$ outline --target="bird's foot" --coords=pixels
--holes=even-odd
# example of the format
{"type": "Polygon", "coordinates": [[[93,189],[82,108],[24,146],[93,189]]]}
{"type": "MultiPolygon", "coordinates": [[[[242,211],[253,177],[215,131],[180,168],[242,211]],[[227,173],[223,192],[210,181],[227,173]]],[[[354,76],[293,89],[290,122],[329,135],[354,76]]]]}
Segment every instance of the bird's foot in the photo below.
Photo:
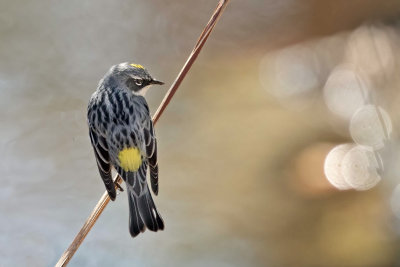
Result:
{"type": "Polygon", "coordinates": [[[124,190],[118,182],[114,182],[115,185],[118,191],[123,192],[124,190]]]}

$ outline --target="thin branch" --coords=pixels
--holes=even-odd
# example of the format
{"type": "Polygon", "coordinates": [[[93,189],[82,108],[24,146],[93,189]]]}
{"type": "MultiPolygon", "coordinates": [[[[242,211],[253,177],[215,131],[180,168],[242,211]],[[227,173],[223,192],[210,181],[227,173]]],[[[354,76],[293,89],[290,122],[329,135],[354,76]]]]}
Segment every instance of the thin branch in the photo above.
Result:
{"type": "Polygon", "coordinates": [[[198,40],[195,46],[177,77],[174,82],[171,86],[153,117],[154,124],[156,123],[171,100],[189,70],[196,59],[211,32],[229,1],[230,0],[220,0],[216,9],[211,17],[211,18],[205,27],[198,40]]]}
{"type": "MultiPolygon", "coordinates": [[[[174,82],[169,89],[153,117],[154,124],[156,123],[169,103],[196,59],[206,41],[224,10],[229,1],[230,0],[220,0],[215,11],[200,36],[195,46],[181,70],[174,82]]],[[[109,202],[110,200],[107,192],[105,192],[100,199],[85,223],[80,230],[71,244],[63,254],[55,266],[57,267],[66,266],[69,262],[103,211],[109,202]]],[[[115,182],[121,184],[123,179],[118,175],[116,175],[115,182]]]]}

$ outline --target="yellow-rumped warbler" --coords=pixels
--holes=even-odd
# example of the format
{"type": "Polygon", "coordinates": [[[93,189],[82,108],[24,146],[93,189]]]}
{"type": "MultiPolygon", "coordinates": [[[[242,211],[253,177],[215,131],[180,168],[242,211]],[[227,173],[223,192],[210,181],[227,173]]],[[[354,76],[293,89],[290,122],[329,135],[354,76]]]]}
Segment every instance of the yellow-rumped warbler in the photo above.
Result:
{"type": "Polygon", "coordinates": [[[164,230],[164,223],[155,206],[146,181],[147,168],[149,167],[151,187],[154,194],[158,195],[158,178],[157,145],[153,124],[147,103],[144,96],[151,84],[164,84],[152,78],[146,69],[142,66],[137,64],[121,63],[110,68],[103,78],[99,83],[97,90],[93,93],[88,105],[88,115],[89,134],[94,150],[99,171],[111,200],[115,200],[116,196],[115,186],[111,174],[111,167],[115,168],[126,184],[129,202],[129,228],[131,236],[134,237],[147,228],[152,231],[164,230]]]}

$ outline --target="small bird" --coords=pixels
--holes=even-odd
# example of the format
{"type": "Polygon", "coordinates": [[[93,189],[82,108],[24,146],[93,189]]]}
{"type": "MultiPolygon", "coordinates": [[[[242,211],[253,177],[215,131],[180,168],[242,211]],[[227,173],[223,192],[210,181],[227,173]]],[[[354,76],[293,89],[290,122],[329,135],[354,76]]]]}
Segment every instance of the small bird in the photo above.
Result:
{"type": "Polygon", "coordinates": [[[88,118],[89,134],[100,174],[111,200],[115,200],[116,196],[115,186],[120,187],[113,182],[111,174],[112,166],[126,183],[129,205],[129,229],[132,237],[136,236],[147,228],[152,231],[164,230],[164,222],[157,210],[148,187],[146,176],[149,167],[151,188],[156,196],[158,192],[158,178],[157,143],[149,108],[144,96],[151,85],[156,84],[161,85],[165,83],[153,79],[145,68],[138,64],[123,63],[112,66],[100,81],[88,104],[88,118]]]}

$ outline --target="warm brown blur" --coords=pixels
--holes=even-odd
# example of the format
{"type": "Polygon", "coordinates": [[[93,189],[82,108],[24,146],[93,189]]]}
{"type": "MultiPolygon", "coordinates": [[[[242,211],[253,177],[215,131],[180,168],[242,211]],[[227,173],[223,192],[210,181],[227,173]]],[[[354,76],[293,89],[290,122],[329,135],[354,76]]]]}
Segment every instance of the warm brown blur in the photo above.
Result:
{"type": "MultiPolygon", "coordinates": [[[[327,0],[231,1],[200,56],[156,127],[159,146],[160,193],[154,200],[166,223],[165,231],[157,233],[146,232],[134,239],[129,236],[127,199],[124,191],[109,205],[72,260],[69,266],[364,266],[398,266],[400,211],[398,116],[400,58],[399,1],[353,0],[349,1],[327,0]]],[[[2,171],[0,193],[0,266],[52,266],[70,242],[104,191],[96,166],[86,127],[86,105],[99,80],[112,64],[128,61],[143,64],[157,78],[166,82],[166,86],[150,88],[147,99],[153,113],[180,69],[217,2],[213,1],[91,1],[11,1],[0,3],[0,139],[2,171]]]]}

